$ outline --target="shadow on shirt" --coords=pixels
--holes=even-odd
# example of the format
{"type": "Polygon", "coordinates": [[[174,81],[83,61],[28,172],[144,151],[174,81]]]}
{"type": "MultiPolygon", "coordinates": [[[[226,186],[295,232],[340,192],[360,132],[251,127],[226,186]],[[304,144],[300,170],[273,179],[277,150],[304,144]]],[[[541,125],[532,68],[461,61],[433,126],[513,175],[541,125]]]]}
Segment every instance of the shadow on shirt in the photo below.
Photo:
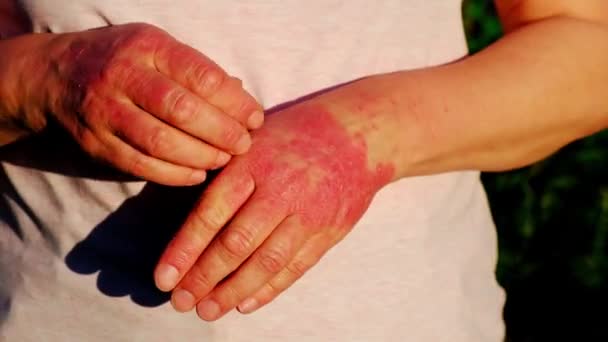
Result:
{"type": "Polygon", "coordinates": [[[148,183],[139,194],[125,201],[119,208],[93,229],[86,238],[74,246],[65,259],[67,266],[73,271],[80,274],[92,274],[98,272],[97,285],[100,291],[106,295],[114,297],[130,296],[133,302],[143,306],[151,307],[161,305],[169,300],[169,294],[156,289],[153,279],[153,270],[162,252],[175,233],[202,192],[202,186],[177,188],[172,188],[148,183]]]}
{"type": "MultiPolygon", "coordinates": [[[[92,230],[87,237],[75,245],[67,254],[65,262],[69,269],[79,274],[88,275],[98,273],[97,287],[105,295],[115,297],[130,296],[133,302],[142,306],[151,307],[162,305],[169,300],[170,294],[159,291],[155,286],[153,279],[153,270],[162,252],[182,224],[206,185],[210,183],[214,175],[210,173],[208,179],[202,186],[186,187],[169,187],[148,183],[139,194],[129,198],[92,230]]],[[[50,121],[44,132],[28,138],[0,148],[0,161],[34,170],[65,175],[76,178],[84,178],[120,182],[138,181],[137,179],[93,160],[84,153],[72,139],[56,122],[50,121]]],[[[48,232],[32,210],[18,195],[16,190],[11,197],[33,221],[54,251],[59,251],[58,243],[52,233],[48,232]]],[[[267,116],[340,86],[338,85],[302,97],[293,101],[284,103],[266,111],[267,116]]],[[[10,226],[15,235],[22,239],[23,234],[16,223],[10,226]]],[[[0,212],[4,208],[0,201],[0,212]]],[[[8,185],[11,181],[5,176],[8,185]]]]}
{"type": "MultiPolygon", "coordinates": [[[[202,185],[190,187],[168,187],[148,182],[137,195],[130,197],[89,232],[87,236],[70,250],[65,259],[68,268],[79,274],[88,275],[97,273],[97,287],[105,295],[115,297],[130,296],[134,303],[149,307],[159,306],[169,300],[169,294],[157,290],[153,281],[153,270],[162,252],[181,225],[206,186],[215,175],[209,174],[208,180],[202,185]]],[[[43,133],[0,148],[0,161],[40,171],[65,175],[70,177],[102,180],[114,182],[130,182],[139,180],[90,159],[65,132],[53,125],[43,133]],[[68,161],[71,157],[79,163],[68,161]]],[[[51,230],[38,217],[36,212],[21,198],[0,164],[0,218],[7,223],[12,235],[24,243],[28,241],[4,197],[10,198],[32,221],[52,252],[59,253],[59,243],[51,230]]],[[[4,298],[0,293],[0,312],[8,312],[4,298]]]]}

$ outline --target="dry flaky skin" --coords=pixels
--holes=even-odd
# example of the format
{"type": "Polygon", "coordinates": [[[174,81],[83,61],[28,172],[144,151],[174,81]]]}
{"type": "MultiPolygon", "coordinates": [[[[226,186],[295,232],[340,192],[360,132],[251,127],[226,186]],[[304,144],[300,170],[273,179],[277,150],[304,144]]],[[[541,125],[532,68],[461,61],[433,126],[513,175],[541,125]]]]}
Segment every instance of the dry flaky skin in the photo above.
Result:
{"type": "Polygon", "coordinates": [[[280,114],[269,121],[268,125],[255,135],[255,146],[249,155],[242,158],[248,160],[248,168],[256,186],[256,192],[265,193],[290,205],[288,213],[299,215],[306,226],[331,226],[348,227],[353,225],[362,214],[377,190],[391,180],[394,172],[393,167],[386,163],[376,163],[370,165],[366,141],[361,135],[351,135],[332,115],[327,109],[319,105],[304,105],[280,114]],[[301,194],[309,194],[306,198],[301,194]]]}
{"type": "Polygon", "coordinates": [[[127,24],[68,34],[31,34],[0,42],[0,48],[9,52],[0,65],[0,97],[3,101],[0,114],[3,131],[17,131],[14,126],[36,131],[43,129],[48,119],[57,121],[68,130],[86,152],[132,174],[157,182],[170,185],[183,185],[201,182],[205,175],[204,170],[222,166],[229,160],[231,155],[244,153],[250,147],[250,139],[247,129],[261,126],[263,119],[260,105],[243,89],[241,81],[228,75],[216,64],[200,52],[179,42],[162,30],[147,24],[127,24]]]}
{"type": "MultiPolygon", "coordinates": [[[[314,264],[323,253],[306,256],[306,261],[295,258],[300,250],[314,249],[327,250],[346,235],[367,209],[376,192],[394,178],[394,166],[389,162],[378,162],[369,156],[366,136],[377,130],[371,126],[365,129],[357,126],[346,127],[322,102],[310,101],[271,115],[263,128],[253,134],[253,147],[247,154],[236,157],[212,183],[187,224],[169,246],[164,258],[180,269],[192,269],[177,287],[187,289],[194,297],[185,304],[183,294],[174,296],[174,304],[179,310],[186,311],[207,294],[229,273],[247,259],[246,266],[231,276],[231,280],[223,283],[214,293],[225,304],[222,313],[237,305],[245,298],[230,297],[232,290],[225,290],[237,284],[247,284],[249,291],[259,288],[284,268],[306,269],[314,264]],[[212,234],[202,241],[198,230],[201,224],[210,230],[224,225],[235,214],[227,228],[211,243],[212,234]],[[251,268],[265,273],[267,277],[261,280],[251,277],[251,268]],[[262,244],[270,234],[273,242],[266,248],[262,244]],[[292,258],[297,266],[290,266],[292,258]],[[201,252],[203,256],[195,263],[201,252]]],[[[235,293],[244,293],[245,289],[240,289],[235,293]]]]}

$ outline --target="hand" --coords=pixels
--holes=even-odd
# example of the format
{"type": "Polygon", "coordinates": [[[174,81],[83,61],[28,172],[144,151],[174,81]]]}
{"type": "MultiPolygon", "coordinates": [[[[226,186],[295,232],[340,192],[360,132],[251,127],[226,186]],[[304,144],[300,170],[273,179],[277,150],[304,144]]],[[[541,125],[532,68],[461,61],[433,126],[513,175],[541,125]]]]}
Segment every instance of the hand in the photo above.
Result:
{"type": "Polygon", "coordinates": [[[85,151],[129,173],[164,185],[187,185],[203,182],[206,170],[223,166],[233,155],[247,152],[251,142],[247,129],[260,127],[263,120],[262,108],[242,87],[240,80],[229,76],[210,59],[190,47],[179,42],[160,29],[144,24],[130,24],[60,35],[51,41],[43,64],[49,66],[41,86],[48,112],[72,134],[85,151]]]}
{"type": "Polygon", "coordinates": [[[363,214],[377,190],[390,181],[394,171],[392,165],[374,162],[362,135],[354,133],[343,124],[357,120],[336,120],[335,115],[325,106],[311,102],[271,115],[264,127],[253,135],[254,144],[248,154],[234,158],[211,184],[177,235],[167,248],[155,272],[157,286],[162,290],[171,290],[177,284],[172,297],[173,306],[179,311],[189,311],[197,303],[197,312],[202,319],[214,320],[239,305],[240,312],[250,312],[269,302],[298,279],[321,258],[324,253],[344,237],[363,214]]]}

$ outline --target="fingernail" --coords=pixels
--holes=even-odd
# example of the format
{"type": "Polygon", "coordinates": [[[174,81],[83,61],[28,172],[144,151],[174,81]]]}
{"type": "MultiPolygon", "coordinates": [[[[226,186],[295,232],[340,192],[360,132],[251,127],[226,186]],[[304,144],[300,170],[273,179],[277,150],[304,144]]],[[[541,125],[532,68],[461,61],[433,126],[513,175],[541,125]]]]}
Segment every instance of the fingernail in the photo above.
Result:
{"type": "Polygon", "coordinates": [[[191,310],[195,304],[195,299],[193,295],[188,291],[183,289],[179,289],[173,292],[172,299],[172,303],[174,307],[177,311],[184,312],[191,310]]]}
{"type": "Polygon", "coordinates": [[[216,159],[216,167],[220,167],[225,165],[229,161],[231,157],[228,153],[221,151],[219,151],[219,152],[216,159]]]}
{"type": "Polygon", "coordinates": [[[179,274],[178,270],[174,267],[170,265],[166,264],[161,264],[157,269],[155,279],[156,284],[159,289],[166,292],[172,290],[178,282],[179,274]]]}
{"type": "Polygon", "coordinates": [[[197,170],[193,171],[190,178],[191,178],[191,183],[194,184],[202,183],[206,178],[206,172],[202,170],[197,170]]]}
{"type": "Polygon", "coordinates": [[[209,321],[217,319],[220,314],[221,310],[219,304],[212,300],[208,299],[201,302],[197,305],[197,315],[204,320],[209,321]]]}
{"type": "Polygon", "coordinates": [[[249,148],[251,144],[251,139],[249,135],[250,134],[244,134],[238,141],[235,146],[235,153],[237,154],[241,154],[246,152],[249,148]]]}
{"type": "Polygon", "coordinates": [[[249,116],[247,123],[249,128],[252,129],[256,129],[262,126],[264,121],[264,113],[260,111],[255,111],[254,113],[249,116]]]}
{"type": "Polygon", "coordinates": [[[259,304],[258,301],[254,298],[249,298],[245,300],[239,305],[238,305],[237,309],[240,313],[245,314],[251,313],[257,309],[259,304]]]}

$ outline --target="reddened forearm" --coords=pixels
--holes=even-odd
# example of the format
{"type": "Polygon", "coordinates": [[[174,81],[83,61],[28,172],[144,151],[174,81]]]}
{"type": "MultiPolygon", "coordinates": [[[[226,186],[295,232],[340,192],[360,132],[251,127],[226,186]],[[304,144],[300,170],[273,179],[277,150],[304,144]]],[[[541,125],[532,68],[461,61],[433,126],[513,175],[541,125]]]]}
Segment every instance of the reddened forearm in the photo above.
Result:
{"type": "Polygon", "coordinates": [[[386,156],[391,155],[396,164],[397,177],[429,174],[468,169],[495,171],[520,167],[542,159],[568,143],[608,127],[608,29],[602,25],[566,18],[554,18],[531,24],[513,32],[480,53],[449,65],[413,71],[407,71],[373,77],[358,82],[359,92],[376,94],[368,110],[384,115],[380,129],[383,140],[371,144],[381,149],[386,156]]]}

